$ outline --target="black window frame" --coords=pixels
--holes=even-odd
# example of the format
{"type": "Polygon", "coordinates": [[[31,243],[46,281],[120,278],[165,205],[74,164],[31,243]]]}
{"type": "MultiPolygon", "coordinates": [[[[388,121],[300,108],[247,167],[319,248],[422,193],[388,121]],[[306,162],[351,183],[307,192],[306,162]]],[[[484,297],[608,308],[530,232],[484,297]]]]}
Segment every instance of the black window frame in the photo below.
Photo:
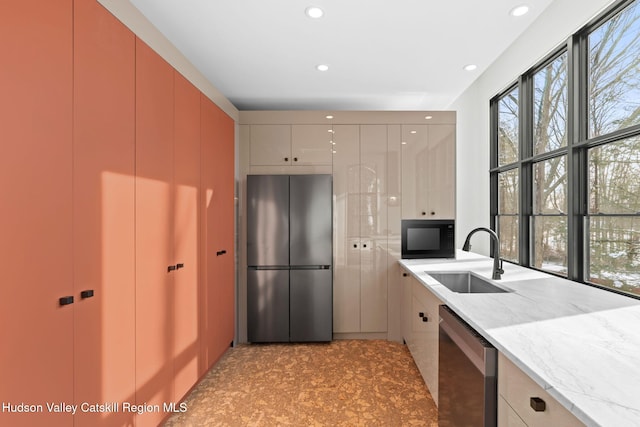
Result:
{"type": "Polygon", "coordinates": [[[518,236],[519,254],[517,263],[504,259],[504,261],[520,265],[632,298],[640,299],[638,295],[589,282],[587,273],[589,253],[589,247],[586,223],[589,217],[588,204],[589,178],[588,149],[615,142],[630,137],[640,137],[640,124],[617,130],[605,135],[589,138],[588,117],[589,98],[588,87],[588,40],[591,33],[624,9],[640,0],[621,0],[611,6],[568,38],[538,63],[522,74],[504,89],[489,100],[490,114],[490,225],[494,231],[499,232],[498,221],[500,217],[498,196],[499,174],[517,168],[519,172],[519,189],[518,236]],[[531,227],[533,214],[533,169],[536,163],[558,156],[566,156],[567,180],[567,276],[534,267],[532,257],[531,227]],[[567,145],[551,151],[534,155],[533,125],[534,91],[533,79],[536,73],[565,53],[567,57],[567,145]],[[498,157],[499,101],[516,88],[519,92],[519,148],[519,158],[515,162],[499,166],[498,157]]]}

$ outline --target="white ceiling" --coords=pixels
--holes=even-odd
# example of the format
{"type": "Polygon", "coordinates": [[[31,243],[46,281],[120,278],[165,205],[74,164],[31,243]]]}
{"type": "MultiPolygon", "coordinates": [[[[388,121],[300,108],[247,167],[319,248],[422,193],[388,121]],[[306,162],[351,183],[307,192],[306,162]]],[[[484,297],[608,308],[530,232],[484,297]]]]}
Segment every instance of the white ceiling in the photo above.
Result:
{"type": "Polygon", "coordinates": [[[287,110],[300,109],[323,110],[431,110],[446,109],[535,19],[554,0],[228,0],[130,0],[194,65],[206,78],[240,110],[287,110]],[[325,16],[315,20],[305,16],[305,9],[310,5],[322,7],[325,16]],[[508,13],[512,8],[522,4],[530,5],[530,13],[517,19],[508,13]],[[316,70],[317,64],[328,64],[330,69],[324,73],[316,70]],[[470,73],[462,68],[471,62],[479,67],[470,73]]]}

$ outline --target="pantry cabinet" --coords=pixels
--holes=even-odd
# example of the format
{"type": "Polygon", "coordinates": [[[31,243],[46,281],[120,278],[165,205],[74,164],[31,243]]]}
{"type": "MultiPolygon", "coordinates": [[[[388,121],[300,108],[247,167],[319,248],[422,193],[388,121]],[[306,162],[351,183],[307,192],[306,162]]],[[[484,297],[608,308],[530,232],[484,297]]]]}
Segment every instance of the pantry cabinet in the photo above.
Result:
{"type": "Polygon", "coordinates": [[[455,219],[455,125],[451,124],[409,125],[402,124],[402,219],[455,219]]]}
{"type": "Polygon", "coordinates": [[[201,239],[202,243],[201,252],[202,267],[201,286],[202,310],[201,327],[206,338],[201,341],[201,373],[206,372],[230,346],[234,338],[235,324],[235,292],[234,203],[234,122],[214,104],[203,96],[201,102],[201,144],[201,216],[202,220],[201,239]]]}
{"type": "Polygon", "coordinates": [[[23,403],[37,412],[27,413],[3,411],[0,423],[15,426],[158,425],[166,416],[162,404],[179,401],[230,344],[234,335],[234,121],[207,100],[219,112],[213,117],[200,116],[204,95],[95,0],[60,0],[45,3],[28,0],[0,5],[0,47],[6,60],[0,70],[0,139],[9,143],[0,161],[0,192],[3,202],[0,218],[6,227],[0,246],[5,265],[3,284],[0,288],[0,342],[0,401],[16,406],[23,403]],[[230,256],[210,274],[211,294],[217,305],[207,306],[199,267],[204,254],[224,244],[230,256]],[[103,413],[58,410],[67,405],[112,403],[158,405],[162,411],[139,415],[125,410],[103,413]],[[217,228],[205,237],[201,232],[201,204],[208,200],[217,228]],[[201,167],[218,172],[214,198],[201,184],[201,167]],[[204,158],[201,150],[201,131],[206,125],[216,140],[204,158]],[[205,344],[217,346],[218,352],[204,364],[200,347],[205,344]],[[201,318],[206,317],[219,329],[207,332],[201,318]]]}
{"type": "MultiPolygon", "coordinates": [[[[173,370],[172,361],[174,332],[173,327],[174,316],[173,311],[174,276],[178,273],[175,268],[173,237],[174,206],[173,187],[174,81],[173,69],[147,45],[138,39],[136,46],[136,185],[136,217],[144,220],[136,221],[135,235],[136,243],[136,299],[136,404],[160,405],[173,399],[173,370]]],[[[136,425],[156,425],[163,419],[163,414],[149,412],[136,417],[136,425]]]]}
{"type": "MultiPolygon", "coordinates": [[[[74,304],[60,305],[59,298],[74,296],[73,280],[72,179],[72,49],[72,0],[49,2],[27,0],[18,2],[5,1],[0,4],[0,50],[2,54],[0,73],[0,137],[4,151],[0,159],[0,219],[3,225],[0,251],[3,267],[0,291],[0,402],[43,404],[58,401],[73,402],[73,338],[74,304]]],[[[72,414],[50,414],[46,411],[41,413],[1,413],[2,424],[14,426],[40,425],[55,426],[72,424],[72,414]]]]}
{"type": "Polygon", "coordinates": [[[334,333],[386,333],[388,313],[388,245],[389,237],[388,214],[388,186],[389,178],[387,125],[333,125],[333,146],[334,216],[335,220],[334,245],[335,272],[334,277],[334,333]]]}
{"type": "Polygon", "coordinates": [[[199,324],[200,236],[200,161],[201,143],[200,92],[179,73],[174,72],[174,92],[173,185],[173,210],[174,214],[172,231],[173,261],[176,267],[173,284],[170,290],[171,308],[173,312],[173,337],[172,354],[174,388],[172,402],[178,402],[196,382],[201,374],[199,367],[199,324]]]}
{"type": "MultiPolygon", "coordinates": [[[[74,0],[73,157],[73,218],[74,350],[74,374],[73,378],[75,403],[92,402],[133,402],[135,395],[135,257],[135,40],[135,35],[94,0],[74,0]]],[[[74,417],[75,426],[126,425],[132,423],[133,415],[121,411],[107,414],[78,411],[74,417]]]]}

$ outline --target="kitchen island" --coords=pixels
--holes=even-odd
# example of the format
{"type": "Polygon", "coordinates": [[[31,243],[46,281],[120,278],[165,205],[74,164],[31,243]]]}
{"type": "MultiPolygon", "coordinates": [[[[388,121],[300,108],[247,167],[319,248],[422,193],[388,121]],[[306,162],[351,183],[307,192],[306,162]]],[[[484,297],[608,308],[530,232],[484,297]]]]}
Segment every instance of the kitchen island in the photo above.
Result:
{"type": "Polygon", "coordinates": [[[428,275],[429,271],[438,272],[471,271],[490,280],[494,261],[488,257],[458,250],[455,259],[434,259],[400,260],[401,266],[445,304],[494,345],[508,360],[525,373],[582,422],[589,426],[640,426],[640,301],[506,262],[502,279],[494,282],[512,292],[467,294],[453,292],[428,275]]]}

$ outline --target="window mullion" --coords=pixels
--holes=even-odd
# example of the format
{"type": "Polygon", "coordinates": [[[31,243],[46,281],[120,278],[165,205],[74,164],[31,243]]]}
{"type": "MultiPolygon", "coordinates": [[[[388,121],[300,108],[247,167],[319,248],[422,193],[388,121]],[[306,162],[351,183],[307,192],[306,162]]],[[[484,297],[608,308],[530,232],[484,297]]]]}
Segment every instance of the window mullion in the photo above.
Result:
{"type": "Polygon", "coordinates": [[[531,232],[530,225],[532,210],[532,191],[533,183],[532,166],[531,162],[522,160],[531,158],[533,151],[533,87],[532,80],[530,75],[525,75],[520,77],[520,118],[519,122],[520,126],[520,133],[519,137],[520,141],[520,163],[519,167],[520,173],[519,181],[520,185],[519,231],[520,237],[519,242],[519,260],[521,265],[527,266],[531,266],[531,247],[530,242],[531,232]]]}

